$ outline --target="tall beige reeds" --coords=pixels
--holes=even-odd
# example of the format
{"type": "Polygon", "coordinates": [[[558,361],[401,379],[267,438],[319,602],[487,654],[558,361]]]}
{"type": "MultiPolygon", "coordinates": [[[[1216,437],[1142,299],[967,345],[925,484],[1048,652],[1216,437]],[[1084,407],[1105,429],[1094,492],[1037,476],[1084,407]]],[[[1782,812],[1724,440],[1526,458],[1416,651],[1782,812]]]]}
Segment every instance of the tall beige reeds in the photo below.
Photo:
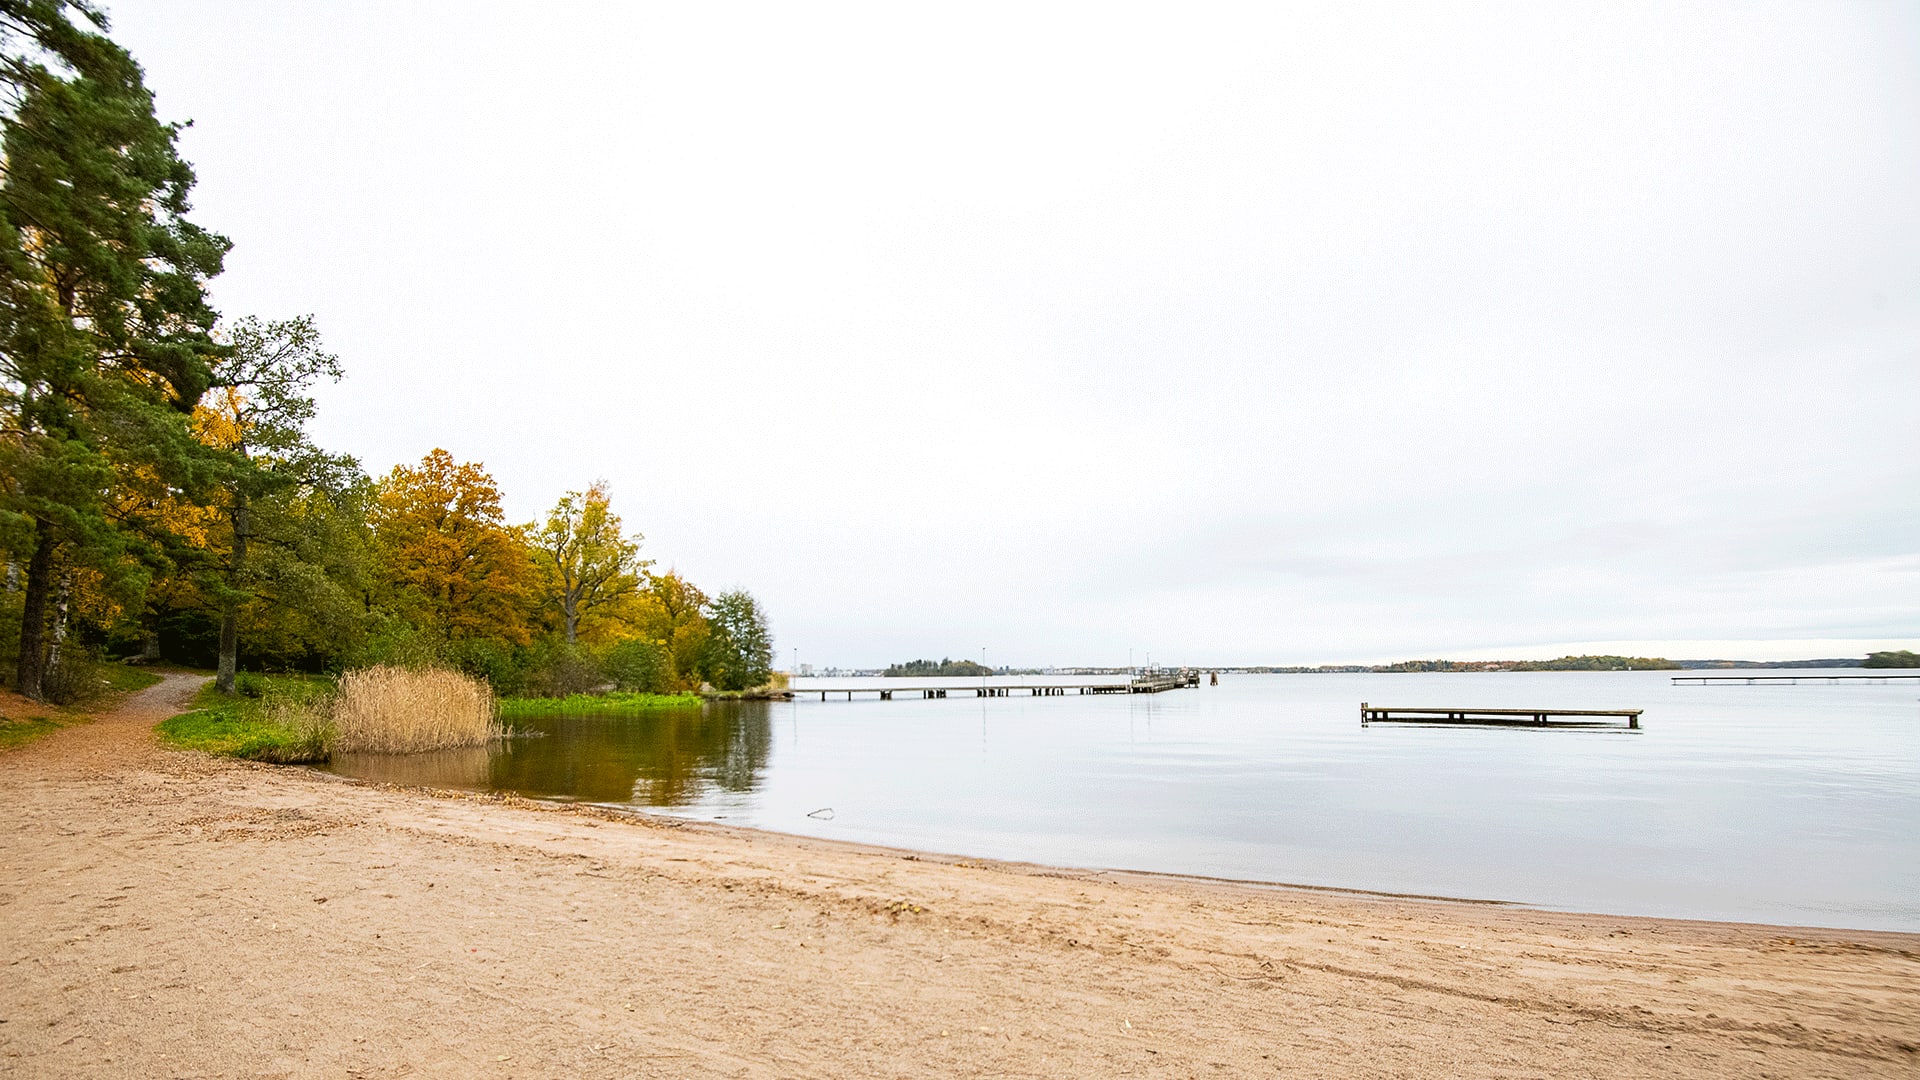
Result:
{"type": "Polygon", "coordinates": [[[481,745],[502,736],[490,689],[483,681],[445,669],[413,669],[378,665],[342,674],[333,708],[335,749],[346,752],[403,753],[481,745]]]}

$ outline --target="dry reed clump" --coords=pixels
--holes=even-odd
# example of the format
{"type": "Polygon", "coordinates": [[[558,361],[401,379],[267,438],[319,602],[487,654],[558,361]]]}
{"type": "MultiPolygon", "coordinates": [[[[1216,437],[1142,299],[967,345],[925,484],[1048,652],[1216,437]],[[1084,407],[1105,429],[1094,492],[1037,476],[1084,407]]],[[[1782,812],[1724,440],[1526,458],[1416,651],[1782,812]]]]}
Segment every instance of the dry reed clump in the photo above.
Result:
{"type": "Polygon", "coordinates": [[[492,693],[484,681],[443,669],[413,669],[389,666],[378,666],[344,673],[340,678],[333,706],[334,748],[345,752],[404,753],[481,745],[500,737],[504,732],[496,717],[492,693]]]}

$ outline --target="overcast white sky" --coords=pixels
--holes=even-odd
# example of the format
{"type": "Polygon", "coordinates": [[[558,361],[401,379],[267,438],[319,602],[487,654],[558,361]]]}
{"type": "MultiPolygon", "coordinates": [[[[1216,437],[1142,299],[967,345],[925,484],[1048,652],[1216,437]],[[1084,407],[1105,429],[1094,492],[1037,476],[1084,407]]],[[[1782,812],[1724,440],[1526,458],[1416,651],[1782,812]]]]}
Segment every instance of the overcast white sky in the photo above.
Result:
{"type": "Polygon", "coordinates": [[[1913,3],[1034,5],[287,3],[114,0],[114,33],[145,65],[163,117],[195,121],[182,144],[200,172],[196,218],[236,241],[215,299],[228,316],[314,314],[350,376],[323,396],[318,436],[379,472],[438,446],[491,468],[519,520],[601,476],[651,556],[708,588],[750,587],[770,611],[782,661],[853,665],[986,651],[993,663],[1266,662],[1545,655],[1599,649],[1682,656],[1825,657],[1920,644],[1920,13],[1913,3]]]}

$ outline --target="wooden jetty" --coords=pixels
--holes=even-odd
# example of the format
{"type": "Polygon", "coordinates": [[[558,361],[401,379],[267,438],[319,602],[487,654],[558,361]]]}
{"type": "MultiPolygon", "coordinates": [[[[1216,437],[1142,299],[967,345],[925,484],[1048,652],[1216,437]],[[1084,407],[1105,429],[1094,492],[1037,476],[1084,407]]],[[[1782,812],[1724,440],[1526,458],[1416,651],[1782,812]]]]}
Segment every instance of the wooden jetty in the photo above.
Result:
{"type": "Polygon", "coordinates": [[[1094,694],[1130,694],[1157,693],[1179,688],[1200,686],[1199,673],[1195,671],[1149,671],[1124,682],[1111,682],[1007,684],[958,683],[941,686],[919,686],[905,687],[881,685],[823,688],[790,688],[790,693],[797,695],[818,694],[821,701],[828,700],[828,695],[844,695],[849,702],[858,694],[874,694],[881,700],[894,700],[897,695],[904,698],[941,699],[951,696],[996,697],[1021,696],[1056,696],[1094,694]]]}
{"type": "Polygon", "coordinates": [[[1606,728],[1639,729],[1642,710],[1506,709],[1400,707],[1375,706],[1363,701],[1360,706],[1362,725],[1385,722],[1445,725],[1581,728],[1606,728]]]}
{"type": "Polygon", "coordinates": [[[1155,670],[1146,672],[1132,679],[1128,686],[1129,693],[1155,693],[1186,687],[1198,687],[1200,683],[1199,671],[1180,669],[1182,670],[1155,670]]]}
{"type": "Polygon", "coordinates": [[[1837,684],[1846,681],[1885,682],[1898,679],[1905,680],[1920,679],[1920,673],[1891,673],[1864,675],[1838,675],[1822,674],[1730,676],[1726,675],[1698,675],[1672,676],[1672,685],[1709,685],[1717,683],[1740,683],[1748,685],[1796,685],[1803,680],[1816,683],[1837,684]]]}

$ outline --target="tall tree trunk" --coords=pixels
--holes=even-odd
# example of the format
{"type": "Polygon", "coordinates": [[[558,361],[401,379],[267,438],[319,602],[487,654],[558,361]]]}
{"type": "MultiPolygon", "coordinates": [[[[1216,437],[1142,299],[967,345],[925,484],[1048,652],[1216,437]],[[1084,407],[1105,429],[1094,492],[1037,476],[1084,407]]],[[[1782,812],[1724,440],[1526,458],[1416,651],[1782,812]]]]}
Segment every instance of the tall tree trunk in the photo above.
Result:
{"type": "Polygon", "coordinates": [[[152,627],[142,627],[142,650],[140,656],[140,661],[145,664],[156,663],[162,659],[161,640],[158,630],[152,627]]]}
{"type": "Polygon", "coordinates": [[[232,695],[235,691],[237,665],[239,586],[244,570],[250,526],[250,507],[245,496],[236,494],[232,515],[233,531],[233,549],[227,577],[227,594],[223,602],[215,686],[220,692],[232,695]]]}
{"type": "Polygon", "coordinates": [[[50,644],[43,682],[43,691],[47,677],[55,677],[58,686],[64,642],[67,636],[71,594],[71,574],[62,574],[59,579],[54,608],[54,617],[50,637],[50,644]]]}
{"type": "Polygon", "coordinates": [[[579,619],[578,603],[575,597],[568,595],[563,597],[563,614],[565,638],[568,645],[576,644],[577,627],[579,619]]]}
{"type": "Polygon", "coordinates": [[[16,689],[24,696],[37,701],[44,701],[45,650],[44,639],[48,601],[53,587],[53,565],[56,543],[52,526],[44,520],[38,520],[35,529],[35,548],[29,561],[22,615],[19,654],[16,672],[16,689]]]}

